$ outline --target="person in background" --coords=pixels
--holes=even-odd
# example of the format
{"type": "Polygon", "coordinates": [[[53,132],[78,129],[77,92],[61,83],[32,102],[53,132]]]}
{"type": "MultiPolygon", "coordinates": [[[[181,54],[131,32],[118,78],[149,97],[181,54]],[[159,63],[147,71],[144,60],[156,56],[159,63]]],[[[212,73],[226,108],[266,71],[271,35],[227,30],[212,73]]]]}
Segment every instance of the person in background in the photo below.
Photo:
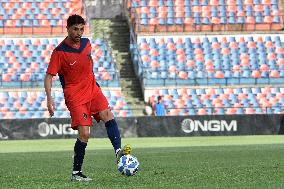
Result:
{"type": "Polygon", "coordinates": [[[165,116],[166,114],[166,109],[165,105],[162,100],[162,96],[158,96],[158,100],[156,104],[155,105],[155,112],[154,110],[155,116],[165,116]]]}
{"type": "Polygon", "coordinates": [[[147,115],[154,115],[155,103],[155,96],[153,95],[148,98],[148,103],[150,109],[151,107],[152,112],[151,110],[152,113],[147,115]]]}

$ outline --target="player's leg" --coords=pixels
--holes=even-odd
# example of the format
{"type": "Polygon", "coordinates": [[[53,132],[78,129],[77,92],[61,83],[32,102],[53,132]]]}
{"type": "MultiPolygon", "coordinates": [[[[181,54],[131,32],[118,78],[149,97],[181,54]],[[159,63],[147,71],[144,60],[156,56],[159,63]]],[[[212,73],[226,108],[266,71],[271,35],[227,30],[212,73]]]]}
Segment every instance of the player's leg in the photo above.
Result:
{"type": "Polygon", "coordinates": [[[79,138],[78,137],[74,147],[74,155],[73,170],[71,180],[82,181],[88,181],[93,180],[82,173],[82,167],[84,159],[85,154],[85,150],[87,146],[87,144],[89,137],[89,127],[87,126],[78,126],[79,138]]]}
{"type": "Polygon", "coordinates": [[[121,151],[121,139],[120,134],[116,120],[114,118],[113,114],[109,108],[99,112],[99,116],[102,121],[104,121],[108,136],[113,146],[117,160],[123,155],[128,154],[130,154],[131,150],[131,149],[130,145],[125,145],[121,151]]]}
{"type": "Polygon", "coordinates": [[[77,107],[76,108],[76,109],[70,111],[72,123],[71,126],[74,129],[78,130],[79,135],[75,143],[74,148],[74,153],[73,170],[71,178],[72,181],[88,181],[93,180],[82,173],[82,167],[84,159],[85,153],[85,152],[90,134],[89,131],[89,126],[91,126],[92,125],[91,116],[88,110],[88,104],[87,104],[77,107]]]}
{"type": "Polygon", "coordinates": [[[115,153],[117,153],[121,148],[121,139],[120,134],[117,123],[112,113],[109,109],[106,109],[100,112],[99,111],[99,116],[101,120],[105,123],[105,127],[107,132],[108,137],[110,140],[114,149],[115,153]]]}
{"type": "Polygon", "coordinates": [[[0,124],[0,139],[7,140],[8,138],[8,136],[3,133],[5,133],[4,130],[0,124]]]}
{"type": "MultiPolygon", "coordinates": [[[[101,119],[105,124],[105,127],[107,131],[108,137],[110,140],[114,149],[117,158],[118,158],[122,155],[119,154],[125,150],[121,150],[121,138],[117,123],[115,119],[114,120],[114,116],[109,107],[108,101],[102,92],[100,88],[98,88],[98,92],[97,93],[96,98],[93,99],[91,103],[91,111],[94,115],[94,117],[97,121],[98,123],[101,119]]],[[[127,152],[131,153],[130,152],[130,147],[128,144],[127,152]]]]}

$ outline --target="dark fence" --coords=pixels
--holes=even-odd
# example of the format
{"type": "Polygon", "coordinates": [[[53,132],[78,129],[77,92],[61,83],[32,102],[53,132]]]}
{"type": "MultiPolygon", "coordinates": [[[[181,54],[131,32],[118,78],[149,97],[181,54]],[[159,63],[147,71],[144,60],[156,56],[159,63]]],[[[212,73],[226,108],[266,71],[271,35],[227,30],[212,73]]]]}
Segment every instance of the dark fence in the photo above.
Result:
{"type": "MultiPolygon", "coordinates": [[[[117,120],[122,137],[170,137],[213,136],[240,135],[271,135],[284,134],[284,115],[266,115],[235,115],[193,116],[160,117],[141,117],[121,118],[117,118],[117,120]]],[[[70,119],[37,119],[19,120],[15,119],[13,120],[0,120],[0,139],[35,139],[58,138],[73,138],[77,137],[77,131],[72,130],[70,127],[70,119]]],[[[91,137],[107,137],[103,122],[99,124],[95,124],[91,129],[91,137]]]]}

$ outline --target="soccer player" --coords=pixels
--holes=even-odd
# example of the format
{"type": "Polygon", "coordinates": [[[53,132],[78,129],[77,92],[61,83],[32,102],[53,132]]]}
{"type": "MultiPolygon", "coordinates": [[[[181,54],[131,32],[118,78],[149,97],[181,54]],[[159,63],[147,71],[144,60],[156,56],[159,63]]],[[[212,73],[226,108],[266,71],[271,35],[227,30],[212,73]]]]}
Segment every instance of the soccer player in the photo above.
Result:
{"type": "Polygon", "coordinates": [[[80,15],[71,15],[67,20],[67,31],[68,35],[55,49],[52,53],[45,77],[44,84],[47,100],[47,108],[51,117],[54,115],[55,107],[51,94],[52,82],[52,78],[58,73],[63,90],[66,106],[70,112],[71,120],[71,128],[78,131],[79,135],[75,143],[74,150],[74,154],[73,171],[71,177],[72,181],[88,181],[93,180],[82,173],[82,166],[86,148],[90,134],[89,131],[89,127],[92,126],[92,115],[98,123],[101,119],[105,124],[107,134],[113,146],[117,160],[124,154],[129,154],[131,150],[130,146],[128,144],[121,150],[121,139],[117,124],[111,111],[107,99],[103,94],[99,85],[95,79],[93,71],[93,61],[91,55],[91,45],[89,39],[81,37],[84,31],[85,21],[80,15]]]}

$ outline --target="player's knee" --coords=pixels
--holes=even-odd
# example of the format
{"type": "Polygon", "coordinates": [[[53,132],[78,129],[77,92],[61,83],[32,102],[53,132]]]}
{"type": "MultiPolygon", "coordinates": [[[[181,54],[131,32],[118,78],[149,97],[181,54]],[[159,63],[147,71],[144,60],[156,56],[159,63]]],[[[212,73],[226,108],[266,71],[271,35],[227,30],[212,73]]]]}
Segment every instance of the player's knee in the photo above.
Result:
{"type": "Polygon", "coordinates": [[[88,130],[87,131],[85,130],[81,132],[80,131],[80,136],[79,136],[81,141],[87,143],[90,136],[90,134],[88,130]]]}
{"type": "Polygon", "coordinates": [[[87,133],[86,135],[82,134],[81,136],[80,134],[80,140],[83,142],[87,143],[89,138],[89,135],[87,133]]]}
{"type": "Polygon", "coordinates": [[[111,109],[106,109],[108,110],[105,110],[99,113],[100,117],[102,121],[106,122],[110,120],[114,119],[113,113],[109,110],[111,109]]]}

